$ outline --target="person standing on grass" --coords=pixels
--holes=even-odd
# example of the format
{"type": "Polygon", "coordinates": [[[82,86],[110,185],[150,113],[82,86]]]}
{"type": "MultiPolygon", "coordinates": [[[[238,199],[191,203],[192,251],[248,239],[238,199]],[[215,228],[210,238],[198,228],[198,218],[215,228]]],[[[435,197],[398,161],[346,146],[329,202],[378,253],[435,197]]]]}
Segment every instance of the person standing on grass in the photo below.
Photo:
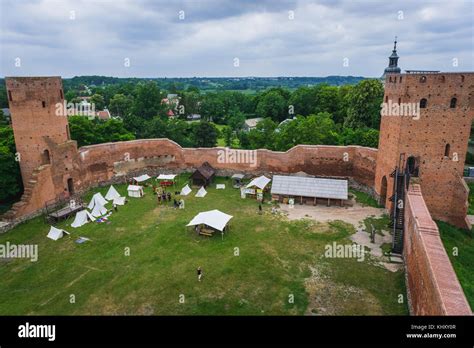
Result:
{"type": "Polygon", "coordinates": [[[197,268],[197,272],[198,280],[200,283],[202,276],[202,270],[200,266],[197,268]]]}
{"type": "Polygon", "coordinates": [[[259,214],[262,214],[262,206],[263,205],[259,204],[259,214]]]}

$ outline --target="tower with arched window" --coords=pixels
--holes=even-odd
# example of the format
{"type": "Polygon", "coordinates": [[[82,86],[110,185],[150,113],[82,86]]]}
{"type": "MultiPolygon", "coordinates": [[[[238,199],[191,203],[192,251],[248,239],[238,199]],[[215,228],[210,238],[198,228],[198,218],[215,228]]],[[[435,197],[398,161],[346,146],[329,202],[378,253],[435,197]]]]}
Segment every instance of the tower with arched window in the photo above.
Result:
{"type": "Polygon", "coordinates": [[[386,207],[391,208],[393,204],[390,199],[394,193],[394,179],[392,174],[396,168],[408,172],[411,180],[421,184],[423,196],[432,215],[435,219],[446,221],[461,227],[469,228],[469,224],[466,220],[468,189],[463,179],[464,166],[474,111],[474,73],[444,73],[436,71],[408,71],[403,74],[390,74],[386,76],[384,102],[399,103],[399,115],[382,116],[381,122],[375,183],[375,190],[386,207]]]}

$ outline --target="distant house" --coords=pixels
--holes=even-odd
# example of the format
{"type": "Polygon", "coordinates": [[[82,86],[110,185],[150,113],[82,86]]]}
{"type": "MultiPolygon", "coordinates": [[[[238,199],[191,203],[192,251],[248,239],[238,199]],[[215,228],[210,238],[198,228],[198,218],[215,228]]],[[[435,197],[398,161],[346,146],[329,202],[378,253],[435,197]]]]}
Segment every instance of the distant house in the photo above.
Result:
{"type": "Polygon", "coordinates": [[[180,98],[177,94],[168,94],[166,98],[162,99],[161,103],[167,105],[169,109],[166,115],[170,118],[174,118],[177,113],[178,113],[178,109],[180,98]]]}
{"type": "Polygon", "coordinates": [[[207,186],[211,183],[213,178],[215,175],[215,170],[208,162],[204,162],[201,166],[194,171],[190,178],[192,181],[194,185],[203,186],[207,186]]]}
{"type": "Polygon", "coordinates": [[[256,128],[257,124],[263,119],[261,118],[253,118],[245,120],[243,127],[244,131],[249,131],[252,129],[256,128]]]}
{"type": "Polygon", "coordinates": [[[111,118],[110,112],[107,109],[97,112],[97,116],[98,118],[103,120],[107,120],[111,118]]]}

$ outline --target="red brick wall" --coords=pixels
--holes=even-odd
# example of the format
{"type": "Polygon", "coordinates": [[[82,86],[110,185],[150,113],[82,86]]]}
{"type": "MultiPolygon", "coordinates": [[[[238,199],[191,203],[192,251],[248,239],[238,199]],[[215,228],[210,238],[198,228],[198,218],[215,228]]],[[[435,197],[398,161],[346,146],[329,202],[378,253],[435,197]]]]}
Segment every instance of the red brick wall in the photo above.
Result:
{"type": "Polygon", "coordinates": [[[471,310],[440,238],[438,228],[431,216],[425,203],[420,186],[416,184],[411,186],[406,199],[404,243],[404,256],[406,271],[408,292],[411,312],[415,315],[473,315],[471,310]]]}
{"type": "Polygon", "coordinates": [[[253,173],[294,173],[301,171],[314,175],[347,177],[353,179],[372,188],[374,178],[377,155],[377,150],[356,146],[322,146],[300,145],[285,152],[277,152],[266,150],[257,150],[257,161],[255,166],[250,163],[219,163],[219,152],[225,148],[182,148],[177,144],[167,139],[149,139],[87,146],[79,149],[77,165],[81,173],[78,185],[83,188],[112,178],[117,175],[123,175],[148,168],[164,171],[182,170],[199,167],[205,160],[218,170],[253,173]]]}

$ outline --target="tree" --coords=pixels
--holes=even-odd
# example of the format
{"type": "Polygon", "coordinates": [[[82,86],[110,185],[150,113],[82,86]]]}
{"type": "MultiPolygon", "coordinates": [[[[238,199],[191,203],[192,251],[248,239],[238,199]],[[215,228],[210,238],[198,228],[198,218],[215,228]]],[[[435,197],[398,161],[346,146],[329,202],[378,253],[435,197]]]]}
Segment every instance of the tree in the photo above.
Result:
{"type": "Polygon", "coordinates": [[[162,94],[157,84],[153,80],[145,83],[139,83],[136,87],[136,96],[134,100],[131,112],[134,116],[142,118],[147,120],[151,120],[155,116],[159,116],[166,117],[166,106],[162,104],[162,94]]]}
{"type": "Polygon", "coordinates": [[[225,143],[226,146],[231,147],[233,142],[234,134],[232,129],[228,126],[224,126],[222,130],[222,133],[224,137],[225,143]]]}
{"type": "Polygon", "coordinates": [[[285,151],[299,144],[311,144],[334,145],[338,145],[340,142],[340,137],[338,133],[337,128],[330,114],[325,112],[305,117],[300,116],[282,125],[278,130],[275,141],[276,145],[276,150],[285,151]]]}
{"type": "Polygon", "coordinates": [[[130,112],[133,102],[131,98],[128,96],[123,95],[125,94],[118,93],[120,94],[115,94],[111,99],[109,105],[109,109],[112,114],[112,115],[122,117],[126,115],[130,112]]]}
{"type": "Polygon", "coordinates": [[[17,162],[15,154],[16,152],[12,127],[6,126],[1,126],[0,129],[0,203],[6,203],[10,202],[16,198],[18,198],[22,191],[22,180],[18,160],[17,162]]]}
{"type": "Polygon", "coordinates": [[[354,129],[348,128],[344,128],[342,132],[343,144],[346,145],[357,145],[371,147],[376,149],[378,145],[379,135],[379,131],[375,129],[367,128],[360,128],[354,129]]]}
{"type": "Polygon", "coordinates": [[[192,91],[188,91],[188,92],[181,93],[181,97],[178,108],[178,116],[179,118],[183,118],[185,119],[187,115],[196,114],[200,113],[199,112],[199,104],[201,100],[201,96],[200,96],[199,92],[192,91]],[[184,113],[182,115],[181,111],[181,107],[183,107],[183,109],[184,113]]]}
{"type": "Polygon", "coordinates": [[[256,114],[260,117],[264,118],[268,117],[276,122],[280,122],[287,118],[288,112],[287,107],[287,103],[284,97],[276,91],[271,91],[260,98],[256,108],[256,114]]]}
{"type": "Polygon", "coordinates": [[[370,128],[379,129],[380,119],[380,106],[383,100],[384,91],[382,83],[379,80],[373,79],[371,80],[363,80],[352,89],[346,96],[348,108],[347,111],[347,116],[344,122],[344,127],[359,128],[369,127],[370,128]]]}
{"type": "Polygon", "coordinates": [[[108,142],[132,140],[136,137],[125,128],[123,122],[119,120],[111,119],[104,121],[95,118],[91,120],[82,116],[71,116],[69,119],[70,130],[72,139],[78,141],[78,146],[82,146],[108,142]]]}
{"type": "Polygon", "coordinates": [[[94,94],[90,99],[91,105],[92,103],[95,107],[95,109],[96,111],[103,110],[105,106],[105,101],[103,96],[99,94],[94,94]]]}
{"type": "Polygon", "coordinates": [[[227,121],[227,125],[234,131],[238,131],[242,129],[244,125],[245,121],[245,116],[242,112],[237,110],[232,110],[227,121]]]}
{"type": "Polygon", "coordinates": [[[221,124],[224,118],[226,112],[225,108],[224,101],[221,94],[215,93],[207,93],[204,97],[201,103],[200,108],[200,112],[202,119],[209,122],[212,121],[218,124],[221,124]]]}
{"type": "Polygon", "coordinates": [[[218,132],[217,128],[211,123],[205,121],[201,121],[201,122],[193,124],[193,129],[194,147],[213,147],[217,145],[218,132]]]}
{"type": "Polygon", "coordinates": [[[256,127],[248,132],[248,137],[249,147],[253,149],[265,148],[270,149],[274,149],[274,145],[275,131],[278,125],[270,118],[266,118],[261,121],[257,123],[256,127]]]}

